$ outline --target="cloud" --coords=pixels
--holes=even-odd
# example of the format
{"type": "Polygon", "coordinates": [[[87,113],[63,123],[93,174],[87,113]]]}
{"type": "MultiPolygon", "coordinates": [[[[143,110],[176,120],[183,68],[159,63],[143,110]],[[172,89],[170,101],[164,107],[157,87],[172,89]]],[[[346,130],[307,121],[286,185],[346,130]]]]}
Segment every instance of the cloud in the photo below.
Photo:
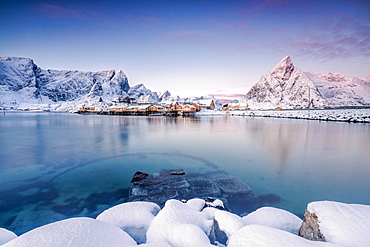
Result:
{"type": "Polygon", "coordinates": [[[39,16],[44,17],[56,19],[66,19],[64,18],[73,19],[87,19],[93,17],[99,16],[99,13],[90,10],[85,7],[77,5],[73,5],[69,4],[64,5],[47,3],[40,3],[30,8],[32,9],[30,10],[36,11],[39,16]]]}
{"type": "Polygon", "coordinates": [[[318,34],[306,37],[299,41],[292,42],[291,45],[297,52],[316,59],[323,60],[335,59],[339,58],[344,59],[355,57],[370,58],[370,27],[365,24],[359,22],[354,18],[349,18],[343,17],[326,28],[318,36],[318,34]]]}
{"type": "Polygon", "coordinates": [[[67,3],[60,2],[56,3],[40,3],[30,8],[31,10],[35,12],[39,18],[44,18],[69,20],[85,20],[103,24],[116,26],[129,23],[145,25],[152,24],[157,24],[161,22],[159,14],[153,11],[139,10],[129,9],[131,10],[121,10],[121,8],[113,9],[108,6],[90,5],[87,3],[82,4],[76,3],[67,3]]]}

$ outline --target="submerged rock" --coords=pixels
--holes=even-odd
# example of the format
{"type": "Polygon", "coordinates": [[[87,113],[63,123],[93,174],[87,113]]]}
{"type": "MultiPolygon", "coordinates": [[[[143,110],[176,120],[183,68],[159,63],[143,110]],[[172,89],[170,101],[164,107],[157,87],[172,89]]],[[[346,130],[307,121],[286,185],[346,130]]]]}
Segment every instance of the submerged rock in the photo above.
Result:
{"type": "Polygon", "coordinates": [[[236,177],[220,172],[198,175],[187,175],[184,170],[179,169],[177,170],[165,170],[158,173],[149,174],[144,172],[136,172],[132,180],[129,196],[129,201],[147,201],[156,203],[162,207],[168,199],[172,199],[187,200],[196,197],[206,199],[205,207],[216,207],[220,209],[228,209],[233,212],[239,214],[248,213],[253,211],[258,208],[258,199],[254,194],[253,190],[246,184],[236,177]],[[219,202],[214,204],[215,199],[219,202]]]}

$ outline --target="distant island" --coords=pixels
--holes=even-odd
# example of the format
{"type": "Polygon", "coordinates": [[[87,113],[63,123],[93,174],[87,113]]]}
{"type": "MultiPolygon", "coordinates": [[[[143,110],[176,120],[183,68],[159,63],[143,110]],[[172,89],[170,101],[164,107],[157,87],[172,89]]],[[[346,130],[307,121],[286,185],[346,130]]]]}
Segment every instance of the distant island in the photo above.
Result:
{"type": "Polygon", "coordinates": [[[107,108],[127,108],[133,105],[165,105],[172,101],[183,106],[196,104],[201,108],[212,108],[218,110],[222,109],[227,111],[238,110],[306,109],[350,108],[357,107],[363,108],[370,107],[370,75],[361,79],[346,76],[340,73],[316,74],[309,72],[303,72],[293,65],[291,57],[285,57],[256,83],[243,98],[233,100],[226,104],[222,104],[212,95],[198,97],[182,98],[178,96],[172,96],[168,90],[160,95],[148,89],[142,84],[130,86],[126,75],[121,70],[117,71],[113,70],[96,72],[89,72],[42,69],[36,65],[32,59],[15,57],[0,57],[0,108],[5,110],[77,111],[82,108],[89,109],[102,107],[107,108]],[[204,105],[206,101],[210,103],[204,105]]]}

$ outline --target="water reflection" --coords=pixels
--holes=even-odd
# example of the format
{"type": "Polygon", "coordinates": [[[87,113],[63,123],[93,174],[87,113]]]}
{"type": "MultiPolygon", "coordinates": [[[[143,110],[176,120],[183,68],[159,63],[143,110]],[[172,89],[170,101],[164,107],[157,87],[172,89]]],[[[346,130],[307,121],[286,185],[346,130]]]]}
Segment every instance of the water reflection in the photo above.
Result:
{"type": "Polygon", "coordinates": [[[203,117],[195,118],[103,116],[89,116],[54,114],[12,115],[0,116],[0,220],[0,227],[18,227],[23,224],[21,220],[27,220],[29,227],[36,221],[41,224],[35,217],[54,220],[73,215],[93,215],[115,203],[123,202],[132,175],[138,170],[154,173],[164,169],[182,168],[191,173],[204,173],[221,170],[237,176],[252,187],[263,204],[283,208],[298,214],[304,213],[304,209],[307,203],[316,200],[334,200],[357,203],[370,203],[368,195],[370,168],[370,124],[355,124],[298,120],[239,117],[203,117]]]}

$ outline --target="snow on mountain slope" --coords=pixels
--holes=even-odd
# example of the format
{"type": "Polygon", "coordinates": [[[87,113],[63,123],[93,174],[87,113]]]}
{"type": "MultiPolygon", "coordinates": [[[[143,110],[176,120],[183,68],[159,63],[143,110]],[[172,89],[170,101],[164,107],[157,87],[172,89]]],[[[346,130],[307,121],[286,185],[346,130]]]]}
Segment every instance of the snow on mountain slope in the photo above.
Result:
{"type": "Polygon", "coordinates": [[[370,73],[369,75],[361,79],[364,81],[370,83],[370,73]]]}
{"type": "Polygon", "coordinates": [[[341,73],[315,74],[308,72],[305,74],[313,81],[324,98],[328,101],[331,106],[357,106],[370,105],[370,83],[359,79],[354,77],[350,77],[346,76],[341,73]]]}
{"type": "Polygon", "coordinates": [[[310,107],[317,108],[322,108],[328,106],[328,102],[324,99],[313,82],[309,79],[307,75],[294,66],[289,56],[282,59],[271,71],[262,76],[260,80],[254,85],[246,95],[246,100],[251,109],[273,109],[278,107],[286,109],[301,108],[306,108],[310,107]]]}
{"type": "Polygon", "coordinates": [[[165,100],[169,98],[171,95],[171,93],[167,90],[162,94],[161,94],[159,98],[160,100],[165,99],[165,100]]]}
{"type": "Polygon", "coordinates": [[[0,57],[0,105],[7,107],[18,107],[28,104],[51,104],[75,101],[99,99],[101,97],[106,100],[110,100],[121,97],[125,97],[130,88],[127,77],[121,70],[117,71],[112,70],[108,71],[94,72],[69,71],[65,70],[44,70],[40,68],[30,58],[4,57],[0,57]]]}
{"type": "Polygon", "coordinates": [[[137,99],[138,99],[143,95],[150,95],[155,102],[157,102],[159,101],[157,93],[153,92],[145,87],[144,84],[137,84],[129,89],[128,94],[131,96],[129,97],[134,97],[137,99]]]}

